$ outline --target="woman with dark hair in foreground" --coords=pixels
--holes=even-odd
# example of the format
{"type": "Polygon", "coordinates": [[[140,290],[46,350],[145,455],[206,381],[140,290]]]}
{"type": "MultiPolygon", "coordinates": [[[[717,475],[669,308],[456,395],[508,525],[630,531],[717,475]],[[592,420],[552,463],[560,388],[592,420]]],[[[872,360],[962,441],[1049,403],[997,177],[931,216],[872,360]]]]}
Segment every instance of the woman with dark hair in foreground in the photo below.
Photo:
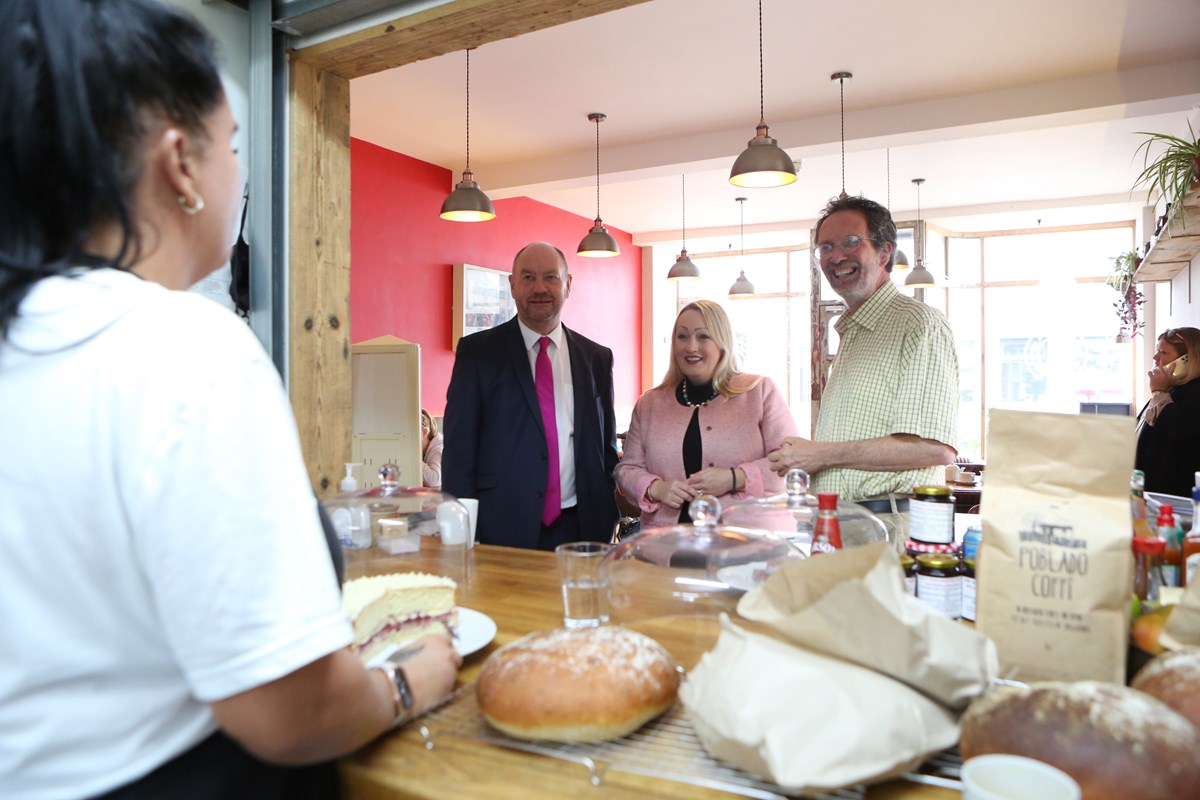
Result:
{"type": "Polygon", "coordinates": [[[326,548],[286,394],[269,359],[243,322],[203,297],[181,291],[226,262],[239,209],[240,168],[231,144],[236,127],[205,32],[190,18],[150,0],[3,0],[0,14],[0,210],[0,594],[4,599],[0,623],[0,797],[287,798],[336,794],[336,780],[328,763],[441,700],[453,686],[459,660],[446,637],[428,637],[399,669],[366,669],[347,647],[353,639],[326,548]],[[301,775],[286,765],[315,765],[301,775]]]}

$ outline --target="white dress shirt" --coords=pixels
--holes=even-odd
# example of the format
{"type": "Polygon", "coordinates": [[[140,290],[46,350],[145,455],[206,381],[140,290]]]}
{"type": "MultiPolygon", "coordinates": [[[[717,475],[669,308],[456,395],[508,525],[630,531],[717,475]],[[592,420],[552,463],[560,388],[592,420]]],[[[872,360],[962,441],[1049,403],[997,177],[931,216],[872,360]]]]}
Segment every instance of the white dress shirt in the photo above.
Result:
{"type": "MultiPolygon", "coordinates": [[[[574,401],[569,349],[566,345],[563,328],[560,324],[547,334],[552,343],[548,351],[553,373],[556,423],[559,445],[559,466],[562,508],[570,508],[577,504],[574,459],[574,401]]],[[[529,328],[518,318],[518,324],[524,340],[531,369],[536,385],[536,360],[540,349],[539,342],[543,335],[529,328]]]]}

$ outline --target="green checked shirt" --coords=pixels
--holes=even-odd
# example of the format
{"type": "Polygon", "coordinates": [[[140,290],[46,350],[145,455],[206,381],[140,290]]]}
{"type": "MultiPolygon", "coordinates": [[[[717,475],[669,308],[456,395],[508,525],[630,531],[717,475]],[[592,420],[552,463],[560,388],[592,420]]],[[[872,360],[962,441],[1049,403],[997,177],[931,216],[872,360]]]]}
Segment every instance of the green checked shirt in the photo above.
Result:
{"type": "MultiPolygon", "coordinates": [[[[835,325],[841,341],[821,403],[814,440],[831,442],[854,441],[905,433],[955,446],[959,395],[957,357],[952,333],[943,314],[923,303],[900,293],[890,279],[854,313],[843,316],[835,325]]],[[[827,469],[816,475],[813,492],[836,492],[845,499],[862,499],[897,492],[907,492],[917,485],[944,482],[942,466],[896,472],[876,472],[844,468],[827,469]]]]}

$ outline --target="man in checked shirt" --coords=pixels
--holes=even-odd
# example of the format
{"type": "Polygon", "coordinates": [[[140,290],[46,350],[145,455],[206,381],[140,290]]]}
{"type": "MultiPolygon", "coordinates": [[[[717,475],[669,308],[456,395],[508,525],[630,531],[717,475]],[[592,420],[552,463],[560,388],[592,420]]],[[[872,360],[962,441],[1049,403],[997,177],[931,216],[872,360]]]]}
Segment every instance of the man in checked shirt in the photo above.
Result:
{"type": "Polygon", "coordinates": [[[841,342],[824,392],[813,440],[791,437],[768,457],[780,475],[797,466],[814,476],[812,492],[837,492],[842,499],[858,501],[883,519],[897,548],[907,537],[906,499],[896,497],[918,485],[943,482],[943,466],[954,462],[958,403],[958,364],[953,335],[942,313],[899,292],[890,278],[896,247],[896,227],[887,208],[863,197],[841,194],[826,205],[817,224],[815,252],[827,281],[849,306],[835,326],[841,342]]]}

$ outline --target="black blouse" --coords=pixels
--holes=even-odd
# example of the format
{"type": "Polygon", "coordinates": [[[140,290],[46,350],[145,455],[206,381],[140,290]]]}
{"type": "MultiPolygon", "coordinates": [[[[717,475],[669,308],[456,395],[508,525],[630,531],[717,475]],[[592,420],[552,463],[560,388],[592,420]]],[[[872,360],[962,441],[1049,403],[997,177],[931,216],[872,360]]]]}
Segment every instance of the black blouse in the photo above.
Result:
{"type": "MultiPolygon", "coordinates": [[[[693,412],[682,443],[682,455],[685,471],[685,475],[689,477],[703,468],[703,454],[699,418],[699,408],[714,399],[717,393],[711,381],[700,385],[693,385],[685,378],[676,389],[676,399],[681,405],[693,407],[693,412]]],[[[682,524],[692,522],[686,503],[681,509],[679,520],[682,524]]]]}
{"type": "Polygon", "coordinates": [[[1145,490],[1190,498],[1195,479],[1195,473],[1200,470],[1200,377],[1185,384],[1173,387],[1169,391],[1172,401],[1161,409],[1153,425],[1143,425],[1137,441],[1135,467],[1145,472],[1145,490]]]}

